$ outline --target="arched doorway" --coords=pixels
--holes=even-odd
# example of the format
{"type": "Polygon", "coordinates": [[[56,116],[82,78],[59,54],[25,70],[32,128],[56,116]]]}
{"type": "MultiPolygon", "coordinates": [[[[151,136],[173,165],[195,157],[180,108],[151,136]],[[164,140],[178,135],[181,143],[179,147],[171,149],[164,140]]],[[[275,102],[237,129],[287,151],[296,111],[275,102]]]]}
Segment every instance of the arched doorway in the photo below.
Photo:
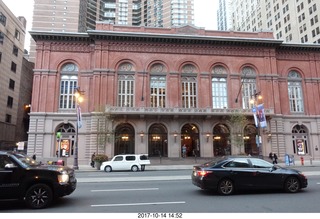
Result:
{"type": "Polygon", "coordinates": [[[200,151],[199,132],[199,128],[194,124],[187,124],[183,126],[181,130],[181,148],[185,143],[187,150],[186,149],[186,154],[187,158],[189,156],[200,155],[200,151]]]}
{"type": "Polygon", "coordinates": [[[74,155],[75,137],[76,132],[74,127],[72,124],[68,123],[66,124],[61,124],[61,125],[57,127],[56,134],[56,140],[57,138],[56,144],[54,148],[54,152],[55,156],[60,157],[69,157],[73,155],[74,155]]]}
{"type": "Polygon", "coordinates": [[[308,142],[307,138],[308,134],[307,128],[303,125],[295,125],[292,130],[293,151],[295,155],[296,154],[302,156],[306,154],[308,154],[308,142]]]}
{"type": "Polygon", "coordinates": [[[118,125],[115,130],[115,142],[114,155],[123,154],[134,154],[135,152],[135,140],[134,129],[131,124],[126,123],[124,124],[118,125]]]}
{"type": "Polygon", "coordinates": [[[161,124],[154,124],[149,128],[148,137],[148,152],[150,157],[160,156],[165,157],[169,156],[168,155],[168,147],[167,134],[167,130],[165,126],[161,124]]]}
{"type": "Polygon", "coordinates": [[[256,139],[257,133],[257,128],[253,125],[247,125],[244,130],[244,140],[245,154],[250,155],[248,154],[258,156],[259,154],[259,148],[257,144],[257,140],[259,139],[256,139]]]}
{"type": "Polygon", "coordinates": [[[230,131],[226,125],[222,124],[217,124],[213,129],[213,146],[214,156],[220,156],[231,155],[231,150],[230,135],[230,131]]]}

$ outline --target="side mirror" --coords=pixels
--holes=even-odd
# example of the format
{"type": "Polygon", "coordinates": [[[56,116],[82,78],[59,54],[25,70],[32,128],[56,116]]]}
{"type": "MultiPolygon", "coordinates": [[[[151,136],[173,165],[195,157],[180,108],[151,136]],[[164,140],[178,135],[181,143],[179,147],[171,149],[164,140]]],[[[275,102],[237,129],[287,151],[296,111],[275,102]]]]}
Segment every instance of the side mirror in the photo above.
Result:
{"type": "Polygon", "coordinates": [[[6,169],[10,169],[16,167],[13,163],[9,164],[6,164],[5,167],[6,169]]]}

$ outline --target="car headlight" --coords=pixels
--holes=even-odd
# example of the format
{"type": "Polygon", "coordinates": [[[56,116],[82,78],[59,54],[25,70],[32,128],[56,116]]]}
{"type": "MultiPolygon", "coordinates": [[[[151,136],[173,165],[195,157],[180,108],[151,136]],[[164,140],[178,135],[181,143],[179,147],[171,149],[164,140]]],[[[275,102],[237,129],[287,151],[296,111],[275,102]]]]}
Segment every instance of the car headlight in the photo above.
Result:
{"type": "Polygon", "coordinates": [[[58,182],[62,184],[67,183],[68,183],[69,179],[69,175],[66,173],[64,172],[58,175],[58,182]]]}

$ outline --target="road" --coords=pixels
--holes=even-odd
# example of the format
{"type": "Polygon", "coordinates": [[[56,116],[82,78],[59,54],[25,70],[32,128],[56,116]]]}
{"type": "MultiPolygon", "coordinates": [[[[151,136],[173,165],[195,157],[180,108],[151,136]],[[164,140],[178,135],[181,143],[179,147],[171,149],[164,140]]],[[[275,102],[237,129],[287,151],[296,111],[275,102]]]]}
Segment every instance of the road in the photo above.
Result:
{"type": "Polygon", "coordinates": [[[174,218],[186,218],[185,214],[192,213],[316,213],[320,213],[319,205],[320,201],[320,168],[305,168],[302,170],[308,175],[309,183],[309,187],[296,194],[289,194],[279,191],[239,193],[234,195],[225,197],[212,193],[205,192],[191,184],[190,176],[190,170],[161,171],[127,172],[114,172],[110,173],[100,172],[77,172],[78,186],[75,192],[69,196],[62,198],[50,208],[38,210],[31,210],[26,208],[20,203],[0,203],[0,213],[7,213],[110,213],[133,213],[134,218],[165,218],[169,218],[169,213],[173,213],[174,218]],[[155,213],[154,215],[141,214],[150,212],[155,213]],[[156,213],[165,213],[168,215],[159,215],[156,213]]]}

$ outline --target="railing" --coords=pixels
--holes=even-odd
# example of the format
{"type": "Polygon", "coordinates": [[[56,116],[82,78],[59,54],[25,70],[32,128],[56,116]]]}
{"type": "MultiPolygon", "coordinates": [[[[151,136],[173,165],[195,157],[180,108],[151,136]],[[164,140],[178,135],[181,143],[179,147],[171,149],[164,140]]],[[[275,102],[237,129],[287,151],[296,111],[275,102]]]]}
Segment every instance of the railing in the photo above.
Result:
{"type": "MultiPolygon", "coordinates": [[[[133,114],[131,115],[138,114],[143,114],[147,115],[148,114],[153,115],[151,114],[172,115],[225,115],[231,115],[235,113],[241,113],[247,115],[252,115],[252,109],[227,108],[223,109],[201,108],[163,108],[157,107],[159,108],[153,107],[112,107],[108,106],[105,108],[105,112],[107,112],[111,114],[133,114]]],[[[275,114],[274,113],[274,109],[265,109],[265,112],[266,116],[275,114]]]]}

